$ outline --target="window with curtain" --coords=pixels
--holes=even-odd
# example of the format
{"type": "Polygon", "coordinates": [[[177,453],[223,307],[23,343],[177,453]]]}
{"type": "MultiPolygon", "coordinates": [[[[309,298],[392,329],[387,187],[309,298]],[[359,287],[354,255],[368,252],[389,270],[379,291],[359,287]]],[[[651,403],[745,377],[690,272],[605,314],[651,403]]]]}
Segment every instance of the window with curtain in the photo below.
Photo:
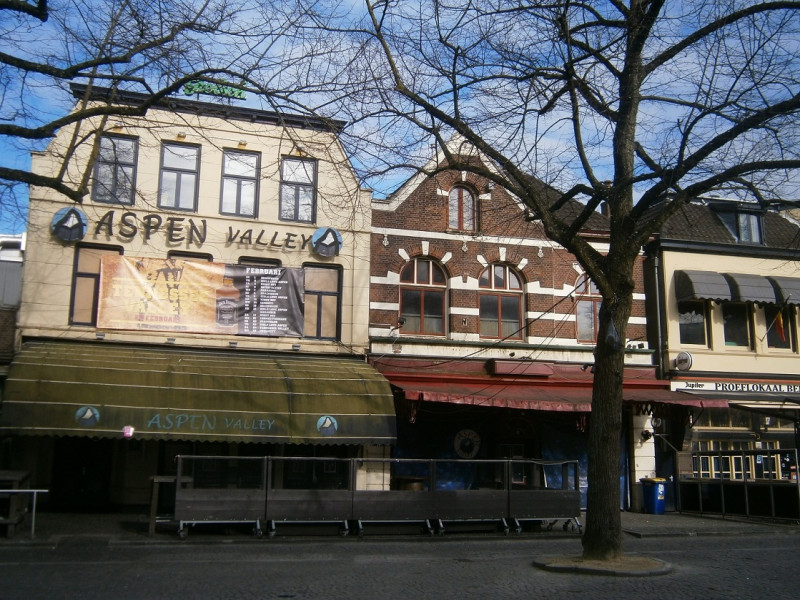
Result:
{"type": "Polygon", "coordinates": [[[458,230],[471,231],[475,230],[475,201],[473,193],[468,189],[462,186],[456,186],[450,191],[449,196],[448,224],[449,228],[458,230]]]}
{"type": "Polygon", "coordinates": [[[578,278],[575,291],[577,299],[575,305],[576,327],[576,338],[578,342],[591,343],[596,343],[599,325],[599,312],[602,301],[599,291],[595,284],[586,275],[582,275],[578,278]]]}
{"type": "Polygon", "coordinates": [[[702,345],[707,346],[707,329],[706,302],[701,300],[692,300],[688,301],[678,302],[680,344],[702,345]]]}

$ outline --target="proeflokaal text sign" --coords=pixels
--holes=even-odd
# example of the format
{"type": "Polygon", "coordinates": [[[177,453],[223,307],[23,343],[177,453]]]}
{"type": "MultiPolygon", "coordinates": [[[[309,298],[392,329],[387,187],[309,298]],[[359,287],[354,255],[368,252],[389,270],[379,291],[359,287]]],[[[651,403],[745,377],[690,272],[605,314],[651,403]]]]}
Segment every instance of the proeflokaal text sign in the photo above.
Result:
{"type": "Polygon", "coordinates": [[[262,266],[231,265],[191,261],[174,258],[146,258],[113,255],[102,257],[97,322],[98,328],[155,331],[301,337],[303,332],[304,278],[302,269],[262,266]]]}

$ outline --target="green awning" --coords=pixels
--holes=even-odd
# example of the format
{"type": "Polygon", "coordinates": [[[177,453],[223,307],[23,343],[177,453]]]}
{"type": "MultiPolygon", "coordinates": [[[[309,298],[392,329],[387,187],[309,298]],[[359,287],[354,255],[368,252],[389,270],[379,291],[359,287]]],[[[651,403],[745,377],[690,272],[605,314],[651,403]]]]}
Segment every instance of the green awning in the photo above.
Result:
{"type": "Polygon", "coordinates": [[[331,444],[392,444],[397,439],[394,404],[389,382],[376,370],[362,360],[289,353],[283,354],[124,345],[102,342],[37,342],[27,342],[10,365],[0,412],[0,433],[122,438],[131,427],[133,439],[187,439],[204,441],[331,444]]]}

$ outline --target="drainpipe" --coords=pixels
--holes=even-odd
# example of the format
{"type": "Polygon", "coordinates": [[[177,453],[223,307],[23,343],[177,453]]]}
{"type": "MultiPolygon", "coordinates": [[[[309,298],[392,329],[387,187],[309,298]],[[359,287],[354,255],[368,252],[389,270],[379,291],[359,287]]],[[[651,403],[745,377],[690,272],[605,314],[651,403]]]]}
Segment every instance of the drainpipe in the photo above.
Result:
{"type": "Polygon", "coordinates": [[[664,287],[661,269],[660,252],[656,251],[653,256],[654,266],[656,317],[656,323],[657,365],[658,369],[657,376],[660,379],[665,378],[669,370],[667,367],[664,349],[663,332],[663,326],[664,316],[662,312],[662,298],[664,294],[664,287]]]}

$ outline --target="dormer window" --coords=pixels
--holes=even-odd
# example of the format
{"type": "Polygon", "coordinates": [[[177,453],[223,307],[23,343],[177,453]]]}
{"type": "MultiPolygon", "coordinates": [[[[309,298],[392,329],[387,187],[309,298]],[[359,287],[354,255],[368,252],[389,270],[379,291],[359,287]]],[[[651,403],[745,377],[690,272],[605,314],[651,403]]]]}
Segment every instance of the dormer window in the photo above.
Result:
{"type": "Polygon", "coordinates": [[[744,243],[761,244],[763,241],[761,225],[761,217],[759,213],[751,211],[733,210],[718,210],[717,215],[737,242],[744,243]]]}

